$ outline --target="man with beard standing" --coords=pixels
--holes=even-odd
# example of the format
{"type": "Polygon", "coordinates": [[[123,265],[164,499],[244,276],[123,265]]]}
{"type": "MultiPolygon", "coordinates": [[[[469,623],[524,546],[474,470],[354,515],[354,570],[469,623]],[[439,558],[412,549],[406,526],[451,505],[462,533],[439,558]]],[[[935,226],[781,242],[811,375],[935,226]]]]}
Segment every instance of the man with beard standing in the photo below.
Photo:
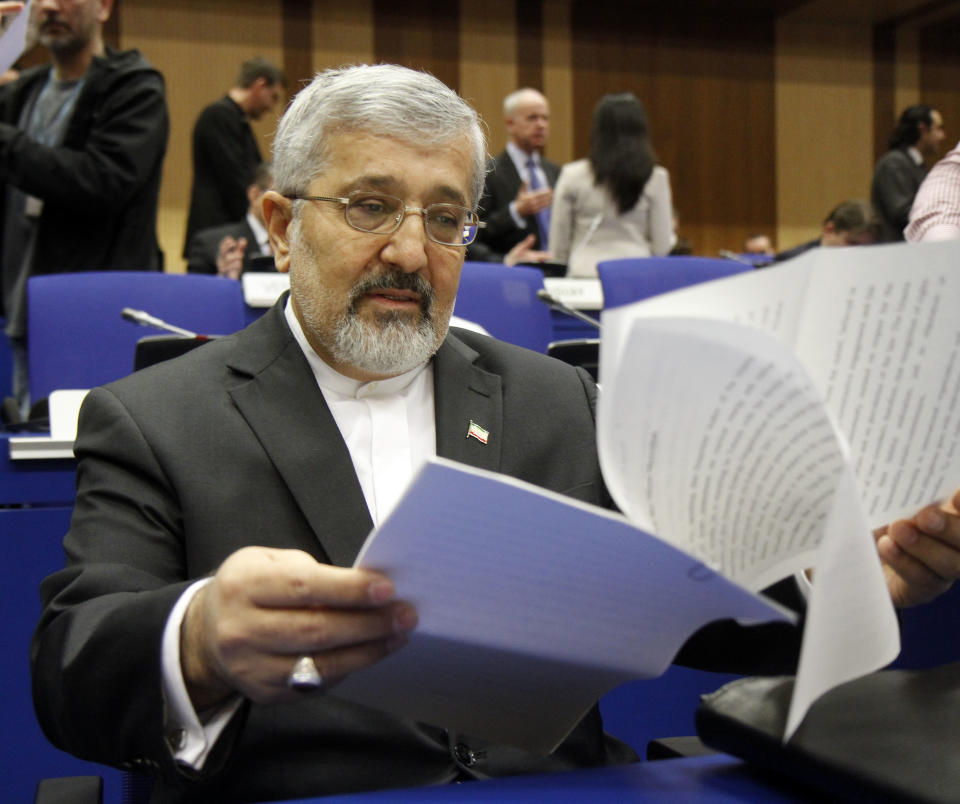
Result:
{"type": "Polygon", "coordinates": [[[51,54],[52,64],[25,70],[17,80],[0,87],[0,260],[4,314],[15,357],[14,393],[26,407],[26,279],[33,275],[92,270],[159,270],[163,265],[155,230],[161,170],[168,134],[168,117],[162,76],[136,51],[116,52],[104,44],[102,29],[112,10],[112,0],[37,0],[30,6],[30,31],[51,54]]]}
{"type": "MultiPolygon", "coordinates": [[[[392,65],[328,70],[300,92],[281,121],[274,144],[275,188],[264,195],[264,212],[278,270],[290,273],[290,293],[250,328],[94,391],[84,401],[75,449],[79,459],[77,505],[65,543],[70,565],[43,582],[44,611],[31,651],[35,705],[44,731],[57,746],[91,759],[149,771],[156,776],[155,802],[274,800],[632,761],[634,752],[605,734],[595,706],[551,755],[541,756],[351,704],[324,693],[342,677],[402,648],[418,620],[413,606],[397,599],[389,577],[350,567],[371,528],[385,519],[422,463],[435,455],[510,475],[593,504],[608,503],[600,474],[593,423],[594,384],[583,370],[473,332],[448,329],[466,246],[476,236],[476,207],[483,185],[485,143],[478,117],[455,93],[431,76],[392,65]],[[484,440],[467,437],[474,422],[488,433],[484,440]]],[[[949,517],[931,550],[950,554],[960,542],[960,517],[949,517]]],[[[927,585],[911,582],[903,601],[941,592],[950,582],[914,568],[927,585]]],[[[911,525],[910,533],[927,546],[928,538],[911,525]]]]}
{"type": "Polygon", "coordinates": [[[260,119],[277,105],[286,82],[282,71],[266,59],[258,57],[242,63],[234,86],[221,98],[203,109],[195,123],[192,136],[192,154],[193,176],[183,256],[187,258],[192,239],[198,231],[234,223],[245,216],[248,204],[247,189],[255,179],[256,168],[264,162],[250,121],[260,119]]]}

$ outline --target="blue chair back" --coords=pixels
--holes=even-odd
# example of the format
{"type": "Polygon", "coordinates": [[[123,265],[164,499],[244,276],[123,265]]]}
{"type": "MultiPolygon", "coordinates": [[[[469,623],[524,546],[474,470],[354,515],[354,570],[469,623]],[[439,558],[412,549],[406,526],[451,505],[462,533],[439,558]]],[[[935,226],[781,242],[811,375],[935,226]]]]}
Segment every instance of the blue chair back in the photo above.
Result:
{"type": "Polygon", "coordinates": [[[598,262],[598,271],[603,292],[605,310],[691,285],[752,270],[749,266],[728,259],[682,256],[630,258],[598,262]]]}
{"type": "Polygon", "coordinates": [[[454,315],[481,325],[496,338],[544,353],[552,337],[552,321],[549,308],[536,298],[537,291],[543,288],[543,273],[536,268],[521,266],[509,267],[499,263],[465,262],[463,268],[454,311],[454,315]]]}
{"type": "Polygon", "coordinates": [[[57,274],[29,278],[28,283],[28,358],[31,399],[35,402],[48,396],[54,390],[66,388],[91,388],[132,373],[136,343],[141,337],[159,332],[122,319],[121,312],[125,307],[143,310],[176,326],[205,335],[229,334],[245,327],[245,307],[240,283],[206,275],[108,271],[57,274]]]}

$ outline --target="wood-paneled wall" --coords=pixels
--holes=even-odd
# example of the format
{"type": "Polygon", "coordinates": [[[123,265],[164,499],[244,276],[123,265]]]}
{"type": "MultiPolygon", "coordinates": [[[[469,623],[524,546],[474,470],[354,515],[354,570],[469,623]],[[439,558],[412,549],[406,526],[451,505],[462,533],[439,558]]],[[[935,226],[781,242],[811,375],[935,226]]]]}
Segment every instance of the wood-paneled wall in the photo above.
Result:
{"type": "MultiPolygon", "coordinates": [[[[123,47],[139,47],[166,75],[171,118],[171,137],[165,168],[159,228],[169,270],[183,270],[179,257],[190,182],[190,131],[201,108],[227,91],[242,60],[260,54],[285,67],[293,92],[318,69],[349,63],[391,61],[429,70],[469,99],[487,121],[493,153],[504,147],[501,99],[518,86],[540,86],[551,100],[553,120],[549,156],[560,163],[586,155],[590,119],[595,102],[606,92],[632,91],[645,103],[659,160],[670,170],[681,233],[691,240],[696,253],[710,255],[723,248],[738,250],[746,233],[765,230],[784,248],[815,235],[827,210],[842,199],[867,196],[873,163],[902,106],[929,101],[943,112],[950,144],[960,137],[960,0],[733,0],[729,2],[676,1],[668,6],[649,0],[490,0],[454,3],[423,0],[118,0],[108,34],[123,47]]],[[[269,151],[275,118],[254,124],[265,153],[269,151]]]]}

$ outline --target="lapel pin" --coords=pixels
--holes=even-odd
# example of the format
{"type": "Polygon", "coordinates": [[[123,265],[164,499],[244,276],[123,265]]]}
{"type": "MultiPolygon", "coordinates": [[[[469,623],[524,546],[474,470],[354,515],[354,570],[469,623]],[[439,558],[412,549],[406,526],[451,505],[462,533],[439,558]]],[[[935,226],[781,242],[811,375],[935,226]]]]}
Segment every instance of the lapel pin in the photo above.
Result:
{"type": "Polygon", "coordinates": [[[470,422],[466,438],[473,437],[483,444],[487,444],[489,436],[489,432],[481,426],[470,419],[470,422]]]}

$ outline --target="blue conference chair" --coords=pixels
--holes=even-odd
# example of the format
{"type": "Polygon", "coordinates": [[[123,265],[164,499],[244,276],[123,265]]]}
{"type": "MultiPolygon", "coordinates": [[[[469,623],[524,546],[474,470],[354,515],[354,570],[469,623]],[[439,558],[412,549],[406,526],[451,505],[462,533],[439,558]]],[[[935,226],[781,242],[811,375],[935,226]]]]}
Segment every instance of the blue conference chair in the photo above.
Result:
{"type": "Polygon", "coordinates": [[[133,370],[136,342],[143,337],[157,332],[122,319],[121,312],[126,307],[143,310],[176,326],[204,335],[230,334],[245,326],[245,307],[240,283],[204,275],[108,271],[58,274],[29,278],[28,283],[28,356],[31,399],[35,402],[48,396],[53,390],[67,388],[91,388],[127,375],[133,370]]]}
{"type": "Polygon", "coordinates": [[[509,267],[499,263],[465,262],[463,268],[454,311],[454,315],[480,325],[496,338],[545,353],[552,336],[552,321],[549,308],[536,298],[537,291],[543,289],[543,274],[536,268],[520,266],[509,267]]]}
{"type": "Polygon", "coordinates": [[[603,293],[605,309],[619,306],[691,285],[752,270],[750,266],[726,259],[681,256],[616,259],[598,263],[598,271],[603,293]]]}

